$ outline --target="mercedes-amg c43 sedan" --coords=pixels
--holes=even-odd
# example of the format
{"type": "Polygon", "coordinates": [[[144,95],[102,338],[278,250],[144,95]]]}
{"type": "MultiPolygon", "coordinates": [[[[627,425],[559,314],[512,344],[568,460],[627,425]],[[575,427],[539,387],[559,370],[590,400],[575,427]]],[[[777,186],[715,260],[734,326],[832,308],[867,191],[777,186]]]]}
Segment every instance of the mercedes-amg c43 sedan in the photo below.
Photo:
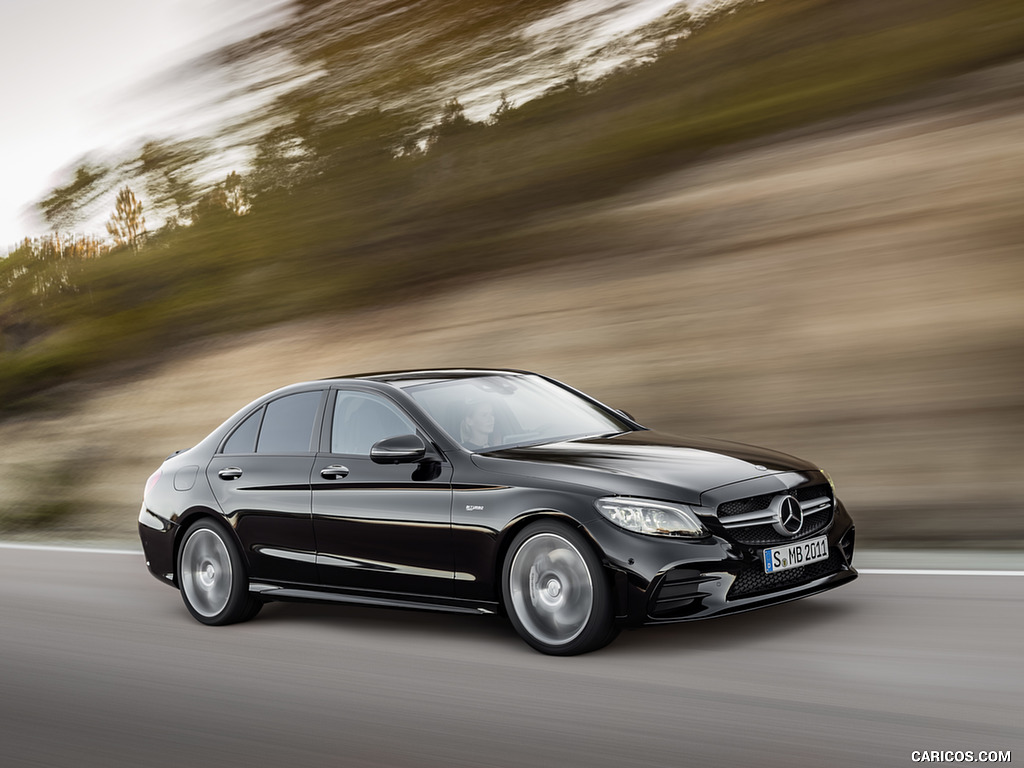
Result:
{"type": "Polygon", "coordinates": [[[670,437],[650,431],[628,415],[550,378],[522,371],[458,369],[379,373],[300,383],[272,392],[247,405],[194,447],[170,456],[148,480],[138,524],[148,567],[159,580],[178,588],[191,615],[204,624],[221,625],[249,619],[271,600],[312,600],[504,615],[527,643],[543,653],[571,656],[606,645],[623,626],[685,621],[749,610],[821,592],[853,580],[854,527],[827,474],[812,464],[782,453],[724,441],[670,437]]]}

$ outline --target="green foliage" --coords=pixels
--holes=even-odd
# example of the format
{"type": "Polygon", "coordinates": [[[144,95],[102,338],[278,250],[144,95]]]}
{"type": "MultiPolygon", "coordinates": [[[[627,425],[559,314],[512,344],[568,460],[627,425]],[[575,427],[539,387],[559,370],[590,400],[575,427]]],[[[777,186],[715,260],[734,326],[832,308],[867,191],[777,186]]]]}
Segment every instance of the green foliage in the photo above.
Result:
{"type": "Polygon", "coordinates": [[[274,204],[271,201],[288,194],[314,175],[315,158],[308,146],[301,126],[297,121],[275,128],[264,135],[257,145],[257,151],[250,176],[249,190],[256,208],[274,204]]]}
{"type": "Polygon", "coordinates": [[[0,345],[0,352],[26,345],[32,336],[32,328],[39,325],[46,319],[48,311],[64,297],[77,295],[79,280],[88,263],[109,253],[111,249],[109,245],[93,237],[83,236],[64,236],[54,234],[47,237],[25,240],[0,261],[0,345]]]}
{"type": "Polygon", "coordinates": [[[209,225],[211,221],[245,215],[251,208],[242,177],[236,172],[232,171],[224,180],[203,194],[192,209],[192,219],[193,225],[200,224],[209,225]]]}
{"type": "MultiPolygon", "coordinates": [[[[251,44],[224,52],[226,60],[248,59],[282,46],[327,74],[281,99],[252,125],[272,124],[256,143],[251,169],[204,188],[197,171],[209,154],[203,142],[149,142],[130,169],[146,189],[151,211],[167,212],[170,224],[148,235],[144,259],[125,249],[96,258],[67,258],[62,250],[27,243],[0,262],[0,409],[22,408],[48,386],[116,359],[153,357],[182,341],[322,312],[395,301],[449,281],[563,256],[579,243],[534,233],[534,222],[563,206],[591,201],[684,164],[708,150],[899,99],[930,81],[1024,55],[1024,12],[1018,0],[769,0],[715,18],[698,27],[685,15],[657,31],[665,40],[659,60],[587,87],[574,76],[542,97],[516,106],[504,94],[487,124],[471,122],[456,97],[445,102],[433,128],[423,128],[427,110],[359,107],[374,98],[444,80],[429,56],[448,56],[456,67],[516,44],[500,25],[548,12],[556,1],[506,4],[449,0],[430,4],[434,26],[420,38],[403,35],[418,24],[412,16],[352,25],[361,3],[301,1],[281,28],[251,44]],[[392,35],[404,54],[392,70],[380,56],[362,66],[358,54],[386,48],[392,35]]],[[[70,184],[54,191],[41,206],[52,222],[72,220],[109,178],[108,172],[82,166],[70,184]]]]}
{"type": "Polygon", "coordinates": [[[142,178],[149,199],[156,210],[164,212],[168,225],[187,224],[191,219],[191,207],[199,197],[200,186],[197,180],[197,166],[207,157],[207,149],[203,142],[190,141],[151,140],[144,144],[135,162],[134,175],[142,178]]]}
{"type": "Polygon", "coordinates": [[[105,185],[111,174],[111,169],[97,163],[86,160],[80,163],[74,172],[72,181],[65,185],[54,189],[47,198],[40,202],[37,207],[50,227],[55,231],[66,231],[74,229],[84,221],[97,201],[109,188],[105,185]]]}

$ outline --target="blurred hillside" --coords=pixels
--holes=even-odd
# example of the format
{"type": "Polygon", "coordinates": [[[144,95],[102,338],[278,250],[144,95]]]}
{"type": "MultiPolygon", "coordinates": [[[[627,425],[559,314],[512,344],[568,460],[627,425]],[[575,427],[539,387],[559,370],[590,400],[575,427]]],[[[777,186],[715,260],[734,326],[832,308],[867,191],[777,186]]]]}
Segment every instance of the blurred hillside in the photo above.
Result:
{"type": "MultiPolygon", "coordinates": [[[[658,61],[591,84],[572,78],[540,99],[496,109],[486,125],[449,100],[433,118],[407,104],[347,115],[329,76],[295,90],[259,117],[253,167],[215,186],[203,185],[196,169],[209,159],[200,143],[151,143],[121,169],[85,169],[46,201],[54,221],[70,217],[103,185],[130,176],[147,208],[149,234],[112,251],[27,244],[0,263],[0,402],[9,415],[0,426],[0,529],[9,534],[131,537],[141,483],[167,453],[192,444],[250,398],[290,381],[364,370],[449,365],[535,368],[565,380],[667,432],[713,435],[769,445],[816,460],[831,471],[869,543],[1021,546],[1022,346],[1024,336],[1021,195],[1024,190],[1024,15],[1017,2],[974,3],[771,0],[703,20],[678,17],[661,29],[658,61]],[[59,477],[38,475],[39,465],[66,467],[59,477]]],[[[224,54],[235,64],[297,45],[329,72],[352,66],[333,38],[288,37],[343,3],[297,3],[296,26],[224,54]]],[[[479,31],[465,17],[446,47],[479,31]]],[[[376,74],[382,94],[407,87],[376,74]]],[[[441,3],[450,13],[474,4],[441,3]]]]}

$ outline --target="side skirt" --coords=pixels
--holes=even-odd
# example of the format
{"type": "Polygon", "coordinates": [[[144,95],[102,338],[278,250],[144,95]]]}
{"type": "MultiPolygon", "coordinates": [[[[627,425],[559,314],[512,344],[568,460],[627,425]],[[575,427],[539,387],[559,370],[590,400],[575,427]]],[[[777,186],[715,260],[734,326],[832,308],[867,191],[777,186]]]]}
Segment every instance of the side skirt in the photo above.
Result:
{"type": "Polygon", "coordinates": [[[248,590],[270,600],[320,602],[333,602],[374,606],[479,615],[489,615],[497,613],[497,607],[466,604],[457,604],[430,602],[358,594],[351,594],[277,586],[263,583],[251,582],[248,590]]]}

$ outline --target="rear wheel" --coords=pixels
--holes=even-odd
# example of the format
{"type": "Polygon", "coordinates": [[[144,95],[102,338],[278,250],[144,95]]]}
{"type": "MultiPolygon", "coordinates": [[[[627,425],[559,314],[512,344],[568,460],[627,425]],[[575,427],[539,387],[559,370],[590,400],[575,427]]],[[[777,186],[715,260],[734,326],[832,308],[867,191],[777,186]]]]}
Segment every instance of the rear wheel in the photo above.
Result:
{"type": "Polygon", "coordinates": [[[606,574],[591,546],[577,531],[557,521],[542,521],[527,526],[512,541],[503,567],[502,585],[505,608],[514,627],[527,643],[543,653],[554,655],[573,655],[588,652],[606,645],[617,633],[613,620],[610,591],[606,574]]]}
{"type": "Polygon", "coordinates": [[[178,582],[183,600],[190,613],[200,622],[210,625],[223,625],[244,621],[256,616],[263,603],[248,592],[248,581],[245,564],[233,540],[223,528],[210,520],[199,520],[187,530],[178,554],[178,582]]]}

